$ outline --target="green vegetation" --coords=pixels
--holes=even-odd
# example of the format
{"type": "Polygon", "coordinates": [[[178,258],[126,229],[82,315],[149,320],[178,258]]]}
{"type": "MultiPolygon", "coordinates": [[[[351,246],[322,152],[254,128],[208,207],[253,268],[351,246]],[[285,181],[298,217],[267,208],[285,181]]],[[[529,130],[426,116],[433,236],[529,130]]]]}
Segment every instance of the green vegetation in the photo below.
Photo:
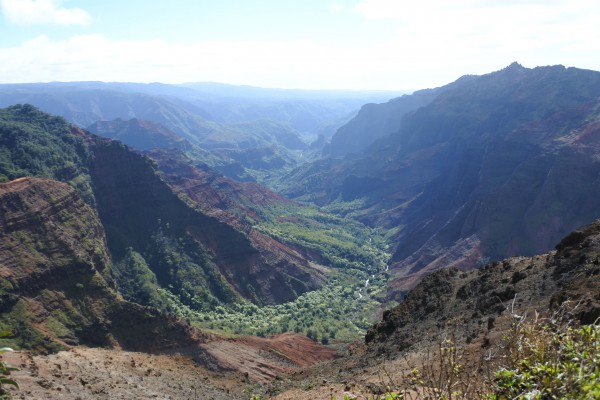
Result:
{"type": "MultiPolygon", "coordinates": [[[[19,349],[31,349],[37,346],[42,347],[46,345],[51,345],[38,330],[33,327],[31,323],[31,315],[27,309],[27,304],[25,299],[18,299],[8,314],[3,314],[0,323],[0,329],[5,330],[10,330],[14,335],[1,339],[1,345],[19,349]]],[[[51,349],[57,351],[62,349],[58,344],[51,349]]]]}
{"type": "Polygon", "coordinates": [[[90,178],[84,162],[89,156],[87,149],[81,139],[72,134],[70,126],[63,118],[49,115],[30,105],[17,105],[4,109],[0,109],[0,182],[11,180],[21,177],[29,176],[44,177],[70,183],[89,204],[93,204],[93,195],[90,178]]]}
{"type": "Polygon", "coordinates": [[[239,299],[207,254],[203,252],[188,234],[176,239],[168,226],[160,227],[151,239],[147,250],[142,255],[129,246],[124,257],[113,265],[112,269],[120,293],[128,300],[141,304],[153,306],[161,310],[183,316],[183,309],[199,312],[214,309],[218,306],[226,306],[239,299]]]}
{"type": "MultiPolygon", "coordinates": [[[[179,301],[195,310],[209,310],[220,304],[227,304],[233,302],[237,297],[220,273],[217,267],[206,253],[202,251],[196,242],[188,235],[176,239],[168,233],[168,228],[160,228],[152,238],[145,256],[149,265],[160,266],[155,269],[158,280],[162,287],[168,287],[171,292],[177,293],[179,301]]],[[[168,304],[166,308],[170,312],[168,304]]]]}
{"type": "Polygon", "coordinates": [[[567,324],[560,326],[547,322],[532,321],[532,323],[515,326],[507,338],[508,346],[507,363],[496,372],[491,394],[488,398],[492,400],[515,399],[521,400],[530,399],[600,399],[600,325],[591,325],[575,328],[567,324]]]}
{"type": "Polygon", "coordinates": [[[112,270],[117,283],[119,292],[123,295],[125,299],[147,305],[151,305],[163,310],[166,305],[166,300],[160,295],[158,283],[155,274],[151,271],[142,255],[136,252],[131,247],[127,249],[125,257],[114,265],[112,270]]]}
{"type": "MultiPolygon", "coordinates": [[[[387,245],[381,231],[369,228],[349,218],[341,218],[312,207],[290,202],[276,201],[259,205],[242,197],[236,199],[240,209],[227,209],[255,229],[307,254],[309,258],[331,269],[329,281],[323,288],[300,295],[296,300],[279,305],[261,306],[227,294],[229,287],[221,285],[217,279],[209,292],[202,292],[202,288],[206,287],[208,273],[203,274],[201,283],[193,287],[183,288],[172,282],[178,276],[172,272],[168,277],[155,266],[160,265],[177,265],[185,267],[191,265],[181,246],[183,239],[174,240],[165,238],[153,242],[148,251],[163,254],[159,258],[143,253],[147,264],[156,274],[161,287],[160,295],[169,299],[169,304],[163,309],[185,318],[195,325],[204,329],[239,334],[252,334],[262,336],[286,332],[306,333],[312,339],[324,343],[358,339],[372,323],[374,312],[386,296],[385,288],[387,277],[385,272],[388,258],[387,245]],[[225,296],[210,297],[210,293],[219,293],[220,289],[225,296]]],[[[198,273],[203,268],[186,268],[190,272],[198,273]]],[[[207,265],[205,260],[197,265],[207,265]]],[[[195,205],[188,198],[190,206],[195,205]]]]}
{"type": "Polygon", "coordinates": [[[374,310],[379,306],[385,295],[386,274],[384,272],[389,256],[386,252],[387,245],[379,231],[367,227],[351,219],[341,218],[319,211],[313,207],[304,206],[294,203],[278,203],[272,206],[254,210],[262,218],[253,225],[258,230],[292,246],[298,245],[314,253],[323,265],[335,268],[333,278],[321,289],[303,294],[294,301],[278,305],[260,307],[249,302],[237,302],[231,305],[219,305],[207,311],[199,312],[172,304],[177,314],[183,315],[200,328],[263,336],[286,332],[306,333],[311,339],[325,344],[335,340],[354,340],[360,337],[373,322],[374,310]]]}
{"type": "Polygon", "coordinates": [[[200,328],[230,333],[264,336],[286,332],[304,333],[312,339],[327,344],[333,341],[346,341],[358,339],[373,322],[372,316],[384,297],[387,276],[384,272],[389,255],[385,252],[386,244],[380,233],[350,219],[341,218],[295,203],[278,203],[269,207],[260,207],[249,203],[258,217],[250,221],[256,229],[292,246],[301,246],[311,252],[325,266],[335,268],[329,281],[323,288],[303,294],[293,301],[277,305],[261,306],[237,297],[207,255],[201,253],[191,238],[187,236],[175,239],[169,226],[162,226],[154,236],[143,256],[131,250],[123,260],[115,265],[115,274],[120,290],[126,298],[145,304],[153,305],[184,318],[200,328]]]}
{"type": "MultiPolygon", "coordinates": [[[[382,365],[380,373],[380,381],[376,388],[386,393],[372,394],[373,387],[355,387],[356,392],[343,395],[340,400],[529,400],[537,399],[586,400],[600,399],[600,325],[575,326],[572,313],[563,313],[564,309],[570,306],[568,302],[561,309],[549,318],[515,316],[513,325],[504,332],[503,340],[490,348],[481,356],[476,356],[481,350],[471,351],[459,344],[456,338],[451,336],[439,342],[437,346],[424,354],[418,365],[413,364],[411,356],[405,359],[405,366],[392,370],[382,365]]],[[[257,400],[269,398],[256,395],[251,398],[257,400]]],[[[328,397],[332,400],[338,399],[331,393],[328,397]]]]}
{"type": "MultiPolygon", "coordinates": [[[[238,235],[239,242],[232,239],[231,245],[252,248],[242,232],[195,214],[193,209],[202,206],[195,203],[185,205],[157,175],[155,166],[146,158],[130,151],[120,144],[83,139],[73,134],[72,128],[64,119],[48,115],[29,105],[21,105],[0,110],[0,181],[25,176],[45,177],[67,182],[96,207],[101,218],[114,265],[103,273],[115,278],[119,290],[126,299],[182,316],[201,327],[235,333],[266,335],[289,331],[301,332],[323,343],[358,338],[370,324],[373,313],[384,296],[385,270],[389,256],[383,233],[365,226],[349,218],[341,218],[313,208],[267,196],[264,204],[257,204],[255,199],[242,193],[228,210],[250,227],[289,245],[307,258],[323,266],[329,282],[320,290],[303,294],[292,302],[261,308],[260,283],[238,274],[225,278],[210,254],[189,234],[190,224],[199,229],[223,229],[219,234],[228,239],[238,235]]],[[[48,321],[47,329],[58,336],[74,341],[77,335],[71,322],[77,313],[63,317],[58,314],[48,321]]],[[[29,321],[25,314],[13,316],[8,327],[26,336],[29,321]]],[[[16,345],[26,346],[44,341],[36,336],[16,345]]],[[[73,287],[69,297],[77,301],[81,289],[73,287]]],[[[39,246],[32,244],[31,255],[44,248],[43,242],[39,246]]],[[[90,244],[101,245],[101,240],[90,244]]]]}
{"type": "Polygon", "coordinates": [[[389,256],[386,252],[387,245],[380,230],[369,228],[362,224],[349,218],[341,218],[329,213],[322,212],[312,207],[300,205],[296,203],[280,203],[267,209],[260,210],[264,220],[256,224],[255,228],[285,243],[299,245],[316,253],[322,258],[325,265],[349,271],[355,270],[358,275],[362,273],[372,274],[385,270],[389,256]]]}
{"type": "MultiPolygon", "coordinates": [[[[252,334],[262,336],[286,332],[304,333],[316,341],[326,344],[341,340],[354,340],[360,337],[372,323],[374,312],[385,296],[387,254],[385,241],[379,231],[367,227],[351,219],[341,218],[295,203],[281,202],[263,206],[249,203],[244,205],[254,212],[241,215],[249,225],[262,232],[303,251],[326,267],[332,267],[328,283],[321,289],[303,294],[293,301],[278,305],[260,306],[242,298],[235,293],[211,259],[190,236],[169,223],[158,222],[158,227],[143,251],[127,250],[125,255],[113,268],[120,292],[128,299],[143,304],[151,305],[184,318],[200,328],[236,334],[252,334]]],[[[248,282],[249,291],[255,283],[248,282]]],[[[229,210],[234,213],[240,210],[229,210]]]]}
{"type": "Polygon", "coordinates": [[[292,302],[277,305],[261,307],[246,301],[236,303],[230,306],[219,305],[207,312],[199,312],[181,304],[175,296],[169,294],[168,290],[160,290],[172,300],[171,307],[175,313],[184,317],[193,324],[204,329],[216,330],[239,334],[243,333],[264,336],[287,332],[303,333],[314,340],[328,343],[332,341],[347,341],[359,339],[372,323],[373,311],[380,303],[366,297],[359,298],[356,281],[344,276],[344,278],[334,279],[322,289],[305,293],[292,302]]]}

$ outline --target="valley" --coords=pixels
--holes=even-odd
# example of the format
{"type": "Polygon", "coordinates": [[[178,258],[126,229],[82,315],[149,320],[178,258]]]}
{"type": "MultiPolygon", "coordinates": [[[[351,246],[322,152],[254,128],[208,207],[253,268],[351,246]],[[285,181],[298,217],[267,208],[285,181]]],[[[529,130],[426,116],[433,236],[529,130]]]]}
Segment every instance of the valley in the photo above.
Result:
{"type": "MultiPolygon", "coordinates": [[[[0,343],[18,351],[1,356],[19,369],[11,374],[22,388],[7,388],[14,398],[84,399],[89,398],[270,398],[283,399],[378,398],[386,393],[424,395],[425,383],[406,385],[415,369],[444,368],[430,355],[448,339],[466,367],[487,358],[488,369],[507,368],[503,339],[515,332],[515,317],[524,326],[562,312],[573,327],[596,323],[600,315],[599,271],[600,125],[600,72],[557,66],[527,68],[515,63],[501,70],[480,76],[467,75],[445,86],[411,93],[296,91],[208,84],[167,85],[88,82],[0,85],[0,151],[0,331],[9,332],[0,343]]],[[[498,393],[494,377],[478,383],[480,389],[498,393]]],[[[460,388],[463,398],[475,398],[470,388],[460,388]]]]}

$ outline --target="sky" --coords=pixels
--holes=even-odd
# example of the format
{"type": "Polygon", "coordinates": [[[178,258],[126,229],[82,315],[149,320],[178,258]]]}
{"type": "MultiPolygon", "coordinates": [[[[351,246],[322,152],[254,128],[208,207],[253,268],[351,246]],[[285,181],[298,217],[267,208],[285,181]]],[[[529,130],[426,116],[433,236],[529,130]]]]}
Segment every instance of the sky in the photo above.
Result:
{"type": "Polygon", "coordinates": [[[240,0],[0,0],[0,83],[67,81],[156,82],[172,83],[195,82],[216,82],[278,88],[329,89],[410,90],[441,86],[467,74],[483,74],[504,68],[515,61],[527,67],[559,64],[600,71],[600,0],[240,0]]]}

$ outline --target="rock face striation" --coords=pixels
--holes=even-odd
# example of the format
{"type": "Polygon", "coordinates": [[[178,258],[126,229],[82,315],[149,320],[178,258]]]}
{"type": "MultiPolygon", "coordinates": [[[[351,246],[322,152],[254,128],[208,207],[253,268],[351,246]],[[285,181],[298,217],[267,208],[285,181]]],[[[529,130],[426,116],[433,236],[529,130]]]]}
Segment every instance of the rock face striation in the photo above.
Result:
{"type": "Polygon", "coordinates": [[[0,184],[0,268],[2,324],[5,329],[14,332],[18,347],[49,351],[79,344],[98,346],[116,346],[131,350],[154,350],[189,344],[199,339],[200,335],[184,323],[150,308],[124,301],[114,288],[114,282],[110,276],[110,259],[103,228],[95,211],[67,184],[47,179],[22,178],[9,182],[0,184]]]}
{"type": "MultiPolygon", "coordinates": [[[[13,333],[9,339],[13,347],[38,353],[51,353],[81,345],[121,350],[180,356],[167,360],[171,363],[190,364],[188,358],[209,369],[231,374],[238,381],[243,378],[234,374],[237,370],[253,381],[267,382],[279,375],[335,357],[335,351],[312,341],[304,335],[289,333],[266,339],[251,337],[225,338],[200,332],[182,320],[149,307],[127,301],[117,292],[111,273],[111,260],[101,220],[95,210],[86,203],[70,185],[49,179],[27,177],[0,184],[0,327],[13,333]]],[[[54,385],[71,386],[66,373],[53,376],[54,385]]],[[[106,382],[105,371],[94,368],[94,381],[106,382]]],[[[109,352],[104,366],[123,355],[109,352]]],[[[79,347],[74,356],[54,356],[60,358],[78,357],[89,352],[79,347]]],[[[17,380],[31,386],[31,376],[23,377],[24,370],[17,380]]],[[[44,372],[30,367],[34,378],[45,377],[44,372]]],[[[131,357],[150,361],[151,356],[139,354],[131,357]]],[[[24,356],[23,365],[33,363],[33,356],[24,356]]],[[[83,385],[76,381],[75,392],[81,391],[83,385]]],[[[33,381],[33,390],[41,390],[37,383],[33,381]]],[[[116,369],[117,376],[126,372],[116,369]]],[[[68,361],[63,367],[69,369],[68,361]]]]}
{"type": "MultiPolygon", "coordinates": [[[[239,223],[239,218],[234,218],[226,212],[236,206],[231,204],[218,212],[216,207],[206,207],[215,196],[225,196],[226,187],[222,193],[201,182],[206,178],[196,168],[169,170],[165,164],[162,168],[172,173],[166,175],[168,182],[180,182],[172,185],[186,195],[192,202],[186,202],[160,177],[151,160],[125,148],[117,142],[94,139],[91,145],[94,155],[90,170],[95,189],[100,217],[107,233],[109,248],[116,257],[123,255],[129,247],[142,254],[154,254],[154,265],[159,264],[154,270],[160,283],[164,286],[171,284],[181,288],[186,284],[178,275],[179,267],[171,267],[150,249],[160,247],[156,237],[163,236],[177,240],[186,239],[186,247],[178,250],[204,254],[204,261],[195,262],[205,270],[197,279],[205,279],[206,283],[196,282],[197,286],[204,284],[222,301],[229,301],[234,296],[242,296],[258,303],[277,303],[294,299],[300,294],[318,287],[325,281],[320,271],[310,268],[308,261],[279,242],[251,230],[248,225],[239,223]]],[[[166,159],[161,162],[176,168],[177,162],[166,159]]]]}
{"type": "MultiPolygon", "coordinates": [[[[170,151],[154,151],[148,155],[156,162],[161,175],[171,188],[195,205],[216,224],[218,222],[234,230],[224,232],[222,239],[232,241],[227,252],[219,265],[225,275],[235,277],[236,289],[248,298],[252,295],[240,282],[258,282],[251,291],[258,296],[255,300],[275,303],[294,299],[297,295],[320,287],[327,280],[322,267],[317,266],[290,245],[281,242],[255,229],[254,224],[261,219],[260,210],[283,204],[290,204],[289,200],[255,183],[249,182],[242,183],[233,180],[209,168],[193,165],[182,154],[170,151]],[[241,250],[249,249],[244,255],[241,250]]],[[[219,229],[211,229],[207,234],[195,233],[195,237],[209,248],[220,239],[214,235],[219,229]]]]}
{"type": "Polygon", "coordinates": [[[323,160],[299,169],[286,178],[288,195],[322,204],[349,203],[353,215],[373,226],[384,226],[393,230],[392,239],[395,246],[390,266],[397,278],[392,286],[401,292],[413,286],[423,275],[443,267],[452,266],[468,269],[513,255],[531,255],[545,252],[570,231],[600,216],[596,201],[600,193],[600,163],[597,156],[600,144],[600,72],[557,66],[528,69],[515,63],[504,69],[484,76],[466,76],[438,91],[437,96],[413,111],[397,111],[388,103],[369,107],[374,109],[339,130],[337,140],[358,136],[379,137],[377,141],[353,155],[342,159],[323,160]],[[385,133],[381,124],[403,114],[396,124],[388,124],[385,133]]]}

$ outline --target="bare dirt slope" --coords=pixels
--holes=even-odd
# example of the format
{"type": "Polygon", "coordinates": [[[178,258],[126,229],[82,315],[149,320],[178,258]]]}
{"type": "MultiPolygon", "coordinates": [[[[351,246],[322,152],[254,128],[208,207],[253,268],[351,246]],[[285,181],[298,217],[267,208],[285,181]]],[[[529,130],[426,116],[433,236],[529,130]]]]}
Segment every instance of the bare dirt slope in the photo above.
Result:
{"type": "Polygon", "coordinates": [[[245,336],[238,338],[211,342],[201,346],[224,367],[238,370],[254,381],[266,383],[282,377],[282,376],[319,362],[333,359],[336,355],[334,350],[320,345],[303,335],[292,333],[287,333],[268,339],[250,336],[245,336]]]}
{"type": "Polygon", "coordinates": [[[21,389],[13,391],[15,398],[32,399],[182,399],[225,399],[248,398],[253,394],[264,394],[272,381],[291,374],[316,363],[332,359],[335,355],[334,351],[312,341],[303,335],[289,333],[270,338],[244,337],[232,338],[215,338],[202,346],[214,360],[214,365],[207,367],[194,362],[185,349],[164,350],[161,355],[112,349],[89,348],[81,346],[50,355],[33,355],[27,351],[11,353],[4,357],[6,361],[20,370],[12,374],[21,389]]]}
{"type": "Polygon", "coordinates": [[[15,398],[28,399],[63,399],[67,400],[86,399],[222,399],[236,398],[232,394],[242,391],[243,385],[241,375],[232,373],[222,374],[208,371],[189,359],[181,356],[156,355],[95,348],[80,347],[46,356],[33,356],[26,352],[17,352],[6,357],[7,361],[21,370],[12,374],[19,383],[21,389],[12,391],[15,398]]]}

